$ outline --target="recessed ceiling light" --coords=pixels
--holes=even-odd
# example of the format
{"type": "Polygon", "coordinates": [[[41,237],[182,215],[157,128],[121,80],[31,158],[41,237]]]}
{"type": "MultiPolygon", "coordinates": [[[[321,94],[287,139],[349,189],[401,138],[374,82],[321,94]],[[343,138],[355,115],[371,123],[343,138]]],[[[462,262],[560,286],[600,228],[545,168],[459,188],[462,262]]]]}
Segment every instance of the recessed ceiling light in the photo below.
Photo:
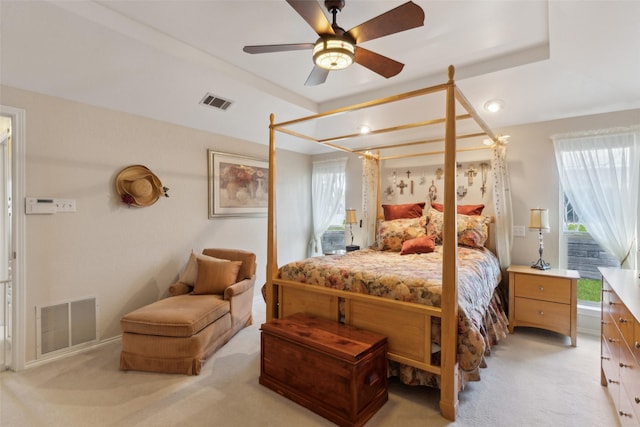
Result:
{"type": "Polygon", "coordinates": [[[495,99],[493,100],[487,101],[484,105],[484,109],[489,112],[491,113],[495,113],[503,109],[504,107],[504,101],[499,99],[495,99]]]}
{"type": "Polygon", "coordinates": [[[361,125],[359,129],[359,132],[362,134],[368,134],[371,130],[371,128],[367,125],[361,125]]]}

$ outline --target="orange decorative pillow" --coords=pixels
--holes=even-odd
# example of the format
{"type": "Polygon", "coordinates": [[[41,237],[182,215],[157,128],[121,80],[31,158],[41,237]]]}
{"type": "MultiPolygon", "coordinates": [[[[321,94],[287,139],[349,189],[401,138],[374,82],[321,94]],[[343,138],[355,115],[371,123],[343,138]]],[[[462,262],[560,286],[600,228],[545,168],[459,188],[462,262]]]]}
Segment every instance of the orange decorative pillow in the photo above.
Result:
{"type": "MultiPolygon", "coordinates": [[[[457,205],[457,213],[467,215],[481,215],[483,210],[485,206],[484,204],[480,204],[476,205],[457,205]]],[[[444,204],[435,203],[431,203],[431,207],[443,213],[444,208],[444,204]]]]}
{"type": "Polygon", "coordinates": [[[203,259],[220,262],[229,262],[229,260],[222,259],[208,256],[207,255],[199,254],[192,250],[188,261],[184,269],[181,273],[179,277],[178,281],[185,284],[189,286],[194,286],[197,278],[198,272],[198,268],[197,259],[203,259]]]}
{"type": "Polygon", "coordinates": [[[409,218],[417,218],[422,216],[423,209],[426,203],[421,203],[401,204],[393,205],[389,205],[383,204],[382,206],[384,213],[384,219],[388,221],[391,220],[409,218]]]}
{"type": "Polygon", "coordinates": [[[401,255],[412,254],[429,253],[434,251],[435,245],[434,236],[422,236],[403,242],[401,251],[400,253],[401,255]]]}
{"type": "Polygon", "coordinates": [[[197,260],[198,268],[198,273],[194,288],[193,294],[199,295],[206,294],[223,294],[227,287],[235,283],[242,261],[237,261],[221,262],[198,258],[197,260]]]}

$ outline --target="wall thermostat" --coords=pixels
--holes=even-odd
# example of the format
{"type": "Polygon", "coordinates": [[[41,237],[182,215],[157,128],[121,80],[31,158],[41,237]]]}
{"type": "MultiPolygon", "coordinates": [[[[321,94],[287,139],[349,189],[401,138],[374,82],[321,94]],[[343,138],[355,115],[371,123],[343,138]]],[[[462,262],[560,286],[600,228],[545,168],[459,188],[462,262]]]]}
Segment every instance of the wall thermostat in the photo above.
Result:
{"type": "Polygon", "coordinates": [[[55,200],[50,198],[26,198],[26,214],[52,214],[56,213],[56,207],[55,200]]]}

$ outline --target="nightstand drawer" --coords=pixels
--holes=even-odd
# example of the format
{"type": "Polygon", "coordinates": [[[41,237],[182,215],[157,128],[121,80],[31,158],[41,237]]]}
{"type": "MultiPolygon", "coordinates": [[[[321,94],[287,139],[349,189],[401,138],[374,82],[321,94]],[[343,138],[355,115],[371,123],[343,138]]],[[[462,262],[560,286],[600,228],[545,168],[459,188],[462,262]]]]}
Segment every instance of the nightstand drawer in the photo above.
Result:
{"type": "Polygon", "coordinates": [[[543,277],[534,275],[516,274],[515,293],[515,297],[523,297],[555,302],[570,304],[571,300],[571,281],[566,279],[551,277],[543,277]]]}
{"type": "Polygon", "coordinates": [[[530,299],[515,297],[515,316],[518,325],[524,325],[536,326],[551,330],[568,335],[570,334],[571,326],[571,314],[570,305],[543,301],[535,301],[530,299]]]}

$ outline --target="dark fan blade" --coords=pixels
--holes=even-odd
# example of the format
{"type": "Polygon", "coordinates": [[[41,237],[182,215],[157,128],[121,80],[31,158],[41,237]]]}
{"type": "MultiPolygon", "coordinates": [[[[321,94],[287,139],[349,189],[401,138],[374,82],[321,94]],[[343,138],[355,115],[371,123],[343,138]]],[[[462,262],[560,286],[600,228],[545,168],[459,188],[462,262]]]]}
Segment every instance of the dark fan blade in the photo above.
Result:
{"type": "Polygon", "coordinates": [[[355,53],[355,62],[377,73],[386,78],[393,77],[402,71],[404,64],[384,56],[358,46],[355,53]]]}
{"type": "Polygon", "coordinates": [[[321,84],[325,82],[329,73],[329,70],[318,66],[314,66],[314,67],[308,78],[305,83],[305,86],[313,86],[321,84]]]}
{"type": "Polygon", "coordinates": [[[407,30],[424,25],[425,14],[421,7],[410,1],[402,5],[353,28],[346,32],[356,39],[357,44],[370,40],[407,30]]]}
{"type": "Polygon", "coordinates": [[[334,35],[335,33],[330,23],[318,2],[314,0],[287,0],[290,6],[295,9],[298,13],[314,30],[317,34],[327,34],[334,35]]]}
{"type": "Polygon", "coordinates": [[[266,53],[287,51],[306,50],[313,49],[314,45],[313,43],[301,43],[297,44],[286,44],[268,45],[264,45],[244,46],[243,51],[247,53],[254,54],[266,53]]]}

